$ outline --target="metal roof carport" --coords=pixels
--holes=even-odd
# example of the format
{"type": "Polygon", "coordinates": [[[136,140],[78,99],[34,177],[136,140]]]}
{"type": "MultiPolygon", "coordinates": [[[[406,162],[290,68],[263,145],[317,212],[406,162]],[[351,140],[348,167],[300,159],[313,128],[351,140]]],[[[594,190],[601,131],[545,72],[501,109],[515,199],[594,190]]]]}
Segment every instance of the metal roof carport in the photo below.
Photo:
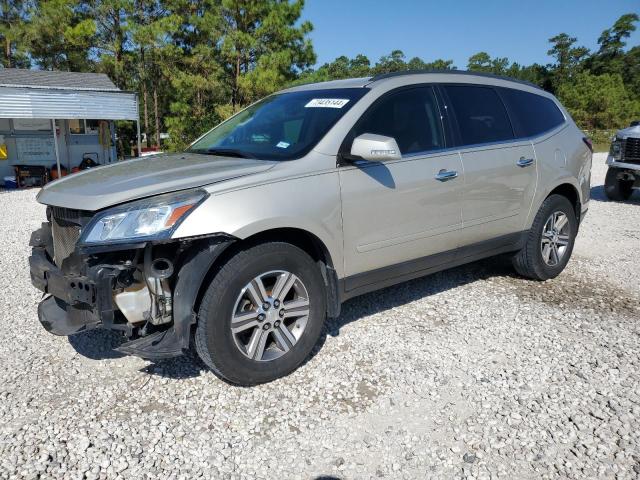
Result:
{"type": "Polygon", "coordinates": [[[129,120],[136,121],[138,150],[140,153],[140,127],[137,94],[120,90],[103,74],[22,70],[18,69],[0,69],[0,118],[50,119],[52,124],[57,168],[60,176],[60,159],[56,137],[55,119],[67,120],[93,118],[105,120],[129,120]]]}

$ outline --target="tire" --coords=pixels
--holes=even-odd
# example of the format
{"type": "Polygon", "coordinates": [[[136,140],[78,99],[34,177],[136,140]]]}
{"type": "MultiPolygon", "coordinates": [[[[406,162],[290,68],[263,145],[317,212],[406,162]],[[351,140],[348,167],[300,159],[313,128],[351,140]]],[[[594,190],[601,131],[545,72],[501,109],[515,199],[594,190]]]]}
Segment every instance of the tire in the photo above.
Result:
{"type": "Polygon", "coordinates": [[[513,266],[519,274],[530,279],[543,280],[554,278],[562,272],[568,263],[573,249],[578,228],[574,207],[566,197],[554,194],[549,196],[542,204],[527,235],[525,245],[512,259],[513,266]],[[551,235],[546,229],[554,223],[551,217],[557,214],[558,223],[563,219],[563,214],[567,221],[562,228],[563,235],[551,235]],[[544,259],[544,253],[551,253],[548,259],[544,259]],[[557,241],[555,254],[552,245],[557,241]],[[554,256],[557,262],[553,264],[554,256]],[[561,241],[564,245],[558,246],[561,241]],[[557,254],[561,249],[561,255],[557,254]]]}
{"type": "MultiPolygon", "coordinates": [[[[303,250],[286,243],[272,242],[254,246],[241,251],[227,261],[215,276],[208,287],[200,305],[194,341],[197,353],[204,363],[217,375],[230,383],[247,386],[269,382],[290,373],[303,363],[319,340],[326,316],[326,293],[321,273],[317,265],[303,250]],[[279,320],[287,305],[293,305],[293,300],[271,298],[279,288],[277,282],[283,279],[283,292],[292,278],[286,274],[297,276],[285,294],[302,304],[306,293],[308,316],[279,320]],[[257,307],[250,292],[260,292],[264,294],[257,293],[263,303],[263,307],[257,307]],[[232,332],[232,324],[237,328],[258,324],[240,332],[232,332]],[[262,339],[266,328],[267,336],[265,342],[258,340],[252,343],[254,337],[262,339]],[[237,321],[245,316],[252,317],[244,321],[237,321]],[[285,334],[283,327],[288,329],[291,336],[285,334]],[[257,278],[261,283],[262,289],[257,287],[257,278]],[[288,328],[284,322],[294,322],[288,328]],[[269,309],[262,308],[267,304],[271,305],[269,309]],[[257,288],[251,290],[249,283],[257,288]],[[249,341],[245,347],[243,339],[249,341]]],[[[294,317],[305,311],[304,306],[286,311],[294,317]]]]}
{"type": "Polygon", "coordinates": [[[617,201],[625,201],[629,199],[633,192],[633,181],[627,180],[622,180],[617,177],[619,170],[615,168],[609,168],[606,175],[605,182],[605,194],[610,200],[617,201]]]}

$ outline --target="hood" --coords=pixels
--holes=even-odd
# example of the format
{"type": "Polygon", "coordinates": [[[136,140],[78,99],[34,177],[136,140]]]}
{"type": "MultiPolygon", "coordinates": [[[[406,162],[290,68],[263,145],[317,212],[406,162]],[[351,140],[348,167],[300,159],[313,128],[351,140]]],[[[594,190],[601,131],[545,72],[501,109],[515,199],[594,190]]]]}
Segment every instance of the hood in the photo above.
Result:
{"type": "Polygon", "coordinates": [[[259,160],[221,157],[210,155],[183,153],[179,154],[158,155],[120,162],[73,174],[48,184],[41,190],[37,197],[38,202],[48,205],[93,211],[144,197],[208,185],[264,171],[273,167],[276,162],[259,160]]]}
{"type": "Polygon", "coordinates": [[[616,137],[623,139],[630,138],[640,138],[640,125],[637,125],[637,126],[625,128],[625,129],[618,130],[616,134],[616,137]]]}

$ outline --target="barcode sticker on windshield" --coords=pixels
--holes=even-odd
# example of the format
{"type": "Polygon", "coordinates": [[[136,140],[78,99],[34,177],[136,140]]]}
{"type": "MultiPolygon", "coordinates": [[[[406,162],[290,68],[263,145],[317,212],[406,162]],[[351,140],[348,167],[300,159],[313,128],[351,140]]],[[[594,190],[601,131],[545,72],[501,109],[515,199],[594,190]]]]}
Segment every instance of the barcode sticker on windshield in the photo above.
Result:
{"type": "Polygon", "coordinates": [[[308,102],[305,106],[305,108],[341,108],[349,102],[349,99],[320,98],[316,98],[308,102]]]}

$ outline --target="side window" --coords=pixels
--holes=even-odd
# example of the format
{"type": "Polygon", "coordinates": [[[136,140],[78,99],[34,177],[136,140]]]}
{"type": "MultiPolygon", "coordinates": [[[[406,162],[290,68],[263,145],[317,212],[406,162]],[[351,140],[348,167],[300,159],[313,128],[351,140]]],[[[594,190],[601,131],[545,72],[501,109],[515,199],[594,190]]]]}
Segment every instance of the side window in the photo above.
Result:
{"type": "Polygon", "coordinates": [[[529,137],[537,135],[550,130],[562,124],[565,120],[563,115],[557,106],[551,99],[524,91],[507,88],[501,88],[500,92],[508,108],[514,123],[517,136],[522,137],[529,137]]]}
{"type": "Polygon", "coordinates": [[[395,139],[402,154],[408,154],[440,149],[444,148],[444,139],[441,120],[433,89],[429,87],[417,87],[390,94],[377,102],[368,110],[364,114],[350,133],[349,146],[354,138],[365,133],[370,133],[388,136],[395,139]]]}
{"type": "Polygon", "coordinates": [[[469,145],[510,140],[515,137],[505,108],[496,91],[490,87],[468,85],[470,86],[447,85],[444,88],[448,96],[458,124],[463,145],[469,145]]]}

